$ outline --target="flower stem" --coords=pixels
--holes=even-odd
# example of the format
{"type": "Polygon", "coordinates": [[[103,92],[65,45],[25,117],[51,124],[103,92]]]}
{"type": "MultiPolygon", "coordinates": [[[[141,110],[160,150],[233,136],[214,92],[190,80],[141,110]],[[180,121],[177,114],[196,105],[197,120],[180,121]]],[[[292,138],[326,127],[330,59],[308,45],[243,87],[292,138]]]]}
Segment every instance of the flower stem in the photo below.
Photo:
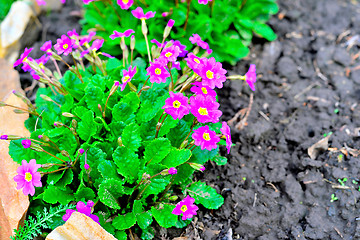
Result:
{"type": "Polygon", "coordinates": [[[61,78],[62,78],[62,74],[56,61],[54,58],[51,58],[51,59],[53,62],[60,77],[61,78]]]}
{"type": "Polygon", "coordinates": [[[46,174],[54,173],[59,171],[68,169],[70,167],[63,167],[65,168],[61,168],[50,172],[43,172],[44,176],[46,174]]]}
{"type": "Polygon", "coordinates": [[[139,98],[144,88],[144,85],[145,87],[148,80],[149,80],[150,76],[149,76],[145,82],[143,86],[139,92],[138,94],[139,98]]]}
{"type": "MultiPolygon", "coordinates": [[[[155,135],[155,140],[157,138],[162,125],[167,117],[168,115],[167,113],[160,124],[160,122],[161,116],[159,120],[156,128],[157,128],[156,134],[155,135]]],[[[161,115],[162,116],[164,113],[161,115]]]]}
{"type": "Polygon", "coordinates": [[[171,79],[171,82],[169,86],[169,91],[173,91],[174,89],[174,84],[173,77],[171,71],[170,67],[169,69],[168,67],[171,79]]]}
{"type": "Polygon", "coordinates": [[[55,158],[67,164],[67,162],[63,160],[58,157],[57,157],[54,155],[48,152],[43,149],[42,151],[55,158]]]}
{"type": "Polygon", "coordinates": [[[185,32],[188,24],[188,22],[190,11],[190,5],[192,0],[187,0],[187,10],[186,19],[184,27],[184,30],[185,32]]]}
{"type": "Polygon", "coordinates": [[[197,123],[197,119],[195,118],[194,117],[193,123],[190,130],[188,134],[184,140],[181,145],[187,140],[191,133],[194,127],[197,123]]]}

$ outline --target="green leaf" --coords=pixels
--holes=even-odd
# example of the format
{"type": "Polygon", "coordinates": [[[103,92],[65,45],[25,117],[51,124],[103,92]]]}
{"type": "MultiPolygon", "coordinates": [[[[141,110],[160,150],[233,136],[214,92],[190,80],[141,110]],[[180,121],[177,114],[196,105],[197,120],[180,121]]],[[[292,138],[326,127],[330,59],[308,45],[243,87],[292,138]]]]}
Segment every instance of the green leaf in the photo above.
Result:
{"type": "Polygon", "coordinates": [[[200,204],[209,209],[217,209],[224,203],[224,199],[221,195],[216,192],[216,190],[202,182],[195,182],[185,191],[188,191],[189,195],[195,199],[195,203],[200,204]]]}
{"type": "Polygon", "coordinates": [[[131,212],[125,215],[120,215],[115,218],[112,223],[114,227],[118,230],[124,230],[130,228],[136,224],[136,218],[135,214],[131,212]]]}
{"type": "Polygon", "coordinates": [[[190,126],[189,125],[185,120],[181,119],[175,128],[172,128],[167,135],[168,138],[171,142],[172,146],[176,147],[180,147],[181,144],[184,140],[188,134],[190,130],[190,126]]]}
{"type": "Polygon", "coordinates": [[[98,166],[98,169],[104,179],[112,178],[113,179],[121,181],[119,180],[121,180],[116,170],[116,164],[108,160],[104,160],[106,161],[102,161],[98,166]]]}
{"type": "Polygon", "coordinates": [[[115,209],[121,209],[118,199],[120,197],[124,194],[124,189],[122,185],[123,183],[120,181],[113,179],[105,179],[100,185],[98,194],[101,202],[108,206],[109,207],[115,209]]]}
{"type": "Polygon", "coordinates": [[[82,185],[80,185],[80,186],[74,195],[75,195],[75,200],[78,201],[82,201],[95,200],[96,197],[94,191],[90,188],[86,187],[82,185]]]}
{"type": "Polygon", "coordinates": [[[161,204],[159,208],[151,207],[151,212],[155,219],[161,227],[168,228],[175,226],[178,220],[178,216],[173,214],[172,213],[172,212],[175,207],[174,205],[165,204],[161,204]]]}
{"type": "Polygon", "coordinates": [[[119,231],[116,231],[115,237],[117,238],[115,239],[122,240],[127,240],[127,235],[125,231],[123,230],[119,231]]]}
{"type": "Polygon", "coordinates": [[[165,99],[169,96],[168,92],[162,89],[160,89],[155,90],[149,90],[141,93],[141,101],[140,108],[137,115],[137,121],[140,122],[147,122],[154,118],[157,114],[159,111],[163,111],[162,108],[165,103],[165,99]]]}
{"type": "Polygon", "coordinates": [[[169,168],[174,167],[176,167],[184,163],[188,160],[189,160],[192,154],[190,150],[188,149],[178,149],[173,147],[170,152],[167,156],[161,163],[169,168]]]}
{"type": "Polygon", "coordinates": [[[72,170],[70,169],[66,169],[64,172],[64,173],[60,179],[56,184],[56,186],[63,188],[67,185],[71,183],[72,183],[73,177],[74,175],[72,170]]]}
{"type": "Polygon", "coordinates": [[[163,136],[167,134],[172,128],[176,127],[179,121],[179,119],[174,120],[172,117],[168,116],[163,123],[160,129],[158,136],[163,136]]]}
{"type": "Polygon", "coordinates": [[[217,155],[210,160],[214,161],[217,165],[225,165],[227,162],[227,158],[219,155],[217,155]]]}
{"type": "Polygon", "coordinates": [[[135,111],[139,108],[140,100],[137,93],[133,92],[131,92],[127,94],[121,99],[121,103],[122,102],[129,104],[131,108],[132,112],[137,112],[135,111]]]}
{"type": "Polygon", "coordinates": [[[137,223],[141,229],[145,229],[149,227],[153,220],[152,215],[150,211],[146,212],[143,207],[141,201],[135,199],[133,207],[133,211],[136,217],[137,221],[137,223]]]}
{"type": "Polygon", "coordinates": [[[124,176],[127,182],[132,183],[137,180],[137,176],[139,171],[139,162],[138,155],[128,148],[124,147],[118,147],[113,154],[113,158],[115,163],[117,166],[117,172],[123,176],[124,176]]]}
{"type": "Polygon", "coordinates": [[[78,133],[80,138],[85,141],[88,141],[90,137],[96,134],[97,130],[94,119],[94,114],[92,111],[88,110],[83,114],[81,118],[83,120],[78,124],[77,133],[78,133]]]}
{"type": "Polygon", "coordinates": [[[101,90],[101,88],[89,84],[85,89],[85,94],[84,98],[90,110],[91,110],[96,113],[97,116],[101,116],[102,114],[99,109],[98,107],[99,103],[103,108],[104,106],[103,102],[104,96],[104,91],[101,90]]]}
{"type": "Polygon", "coordinates": [[[22,160],[26,159],[28,163],[30,159],[36,159],[37,163],[40,164],[44,164],[48,161],[45,159],[37,157],[39,156],[37,152],[28,148],[25,149],[22,145],[21,143],[22,139],[18,139],[20,140],[14,140],[10,141],[9,150],[9,154],[14,161],[20,164],[21,164],[22,160]]]}
{"type": "Polygon", "coordinates": [[[277,37],[273,30],[267,25],[263,23],[259,22],[254,22],[254,29],[253,29],[255,33],[263,37],[269,41],[272,41],[276,40],[277,37]]]}
{"type": "Polygon", "coordinates": [[[54,204],[58,202],[63,205],[68,204],[69,202],[74,200],[74,196],[72,191],[68,188],[64,189],[65,188],[60,188],[56,186],[48,186],[41,195],[42,195],[43,200],[48,203],[54,204]]]}
{"type": "Polygon", "coordinates": [[[150,228],[144,229],[143,230],[141,234],[141,239],[144,240],[150,240],[154,238],[155,234],[155,232],[153,228],[152,227],[148,227],[150,228]]]}
{"type": "Polygon", "coordinates": [[[160,177],[152,178],[150,183],[149,186],[147,186],[141,197],[144,199],[148,197],[149,195],[153,194],[156,196],[160,193],[165,190],[166,186],[170,183],[169,176],[165,178],[164,177],[160,177]]]}
{"type": "Polygon", "coordinates": [[[144,158],[145,162],[149,163],[151,162],[152,164],[161,162],[168,154],[169,153],[171,148],[171,144],[169,140],[165,138],[157,138],[150,142],[145,148],[144,154],[144,158]]]}
{"type": "Polygon", "coordinates": [[[140,130],[139,132],[140,127],[135,123],[131,123],[130,125],[127,125],[123,131],[121,138],[123,145],[129,149],[133,151],[136,151],[141,145],[141,141],[140,130]]]}

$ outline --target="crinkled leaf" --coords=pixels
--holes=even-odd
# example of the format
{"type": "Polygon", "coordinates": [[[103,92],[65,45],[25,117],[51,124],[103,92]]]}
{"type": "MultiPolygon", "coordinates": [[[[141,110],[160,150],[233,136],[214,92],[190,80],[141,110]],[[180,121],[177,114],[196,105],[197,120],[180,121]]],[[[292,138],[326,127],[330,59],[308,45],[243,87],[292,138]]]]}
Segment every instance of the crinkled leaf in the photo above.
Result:
{"type": "Polygon", "coordinates": [[[144,211],[141,201],[135,199],[133,207],[133,211],[136,217],[137,221],[137,223],[141,229],[145,229],[149,227],[153,220],[152,215],[150,211],[144,211]]]}
{"type": "Polygon", "coordinates": [[[104,91],[101,90],[101,88],[89,84],[85,89],[85,95],[84,97],[89,109],[96,113],[97,116],[101,116],[102,114],[99,109],[98,107],[99,103],[103,108],[104,106],[103,102],[104,96],[104,91]]]}
{"type": "Polygon", "coordinates": [[[115,163],[117,166],[117,172],[123,176],[124,176],[127,182],[132,183],[137,180],[137,176],[139,169],[139,162],[138,155],[136,154],[130,149],[126,147],[118,147],[113,154],[113,158],[115,163]]]}
{"type": "Polygon", "coordinates": [[[72,191],[68,188],[66,188],[66,189],[55,186],[48,186],[41,195],[44,201],[48,203],[54,204],[58,202],[63,205],[68,204],[69,202],[74,200],[74,195],[72,191]]]}
{"type": "Polygon", "coordinates": [[[81,121],[78,125],[77,132],[82,140],[87,141],[88,141],[91,136],[95,135],[97,131],[94,119],[94,113],[91,111],[87,111],[82,115],[82,119],[81,121]]]}
{"type": "Polygon", "coordinates": [[[74,175],[72,170],[70,169],[66,169],[63,174],[62,176],[56,184],[56,186],[60,187],[62,188],[71,183],[72,183],[73,177],[74,175]]]}
{"type": "Polygon", "coordinates": [[[142,195],[142,198],[145,198],[152,194],[156,195],[165,190],[166,186],[170,183],[170,181],[168,177],[167,178],[155,177],[157,178],[152,178],[150,183],[148,187],[145,190],[142,195]]]}
{"type": "Polygon", "coordinates": [[[80,185],[80,186],[74,195],[75,195],[75,200],[78,201],[83,201],[85,202],[89,200],[95,200],[96,197],[94,191],[90,188],[86,187],[82,185],[80,185]]]}
{"type": "Polygon", "coordinates": [[[136,217],[134,213],[132,212],[125,215],[120,215],[115,218],[112,222],[113,226],[118,230],[124,230],[129,228],[135,225],[136,223],[136,217]]]}
{"type": "Polygon", "coordinates": [[[149,121],[156,116],[159,111],[163,111],[162,108],[163,107],[165,103],[165,99],[168,97],[168,93],[164,90],[153,90],[151,91],[146,91],[142,92],[141,97],[141,101],[140,108],[137,115],[137,121],[140,122],[147,122],[149,121]]]}
{"type": "Polygon", "coordinates": [[[106,161],[102,161],[98,166],[98,169],[104,179],[113,178],[111,179],[121,180],[119,175],[118,174],[116,170],[116,166],[115,163],[108,160],[104,160],[106,161]]]}
{"type": "Polygon", "coordinates": [[[200,204],[209,209],[217,209],[224,203],[224,199],[221,195],[216,192],[216,190],[202,182],[195,182],[186,190],[189,194],[189,195],[195,199],[195,203],[200,204]]]}
{"type": "Polygon", "coordinates": [[[118,199],[120,197],[124,194],[124,190],[122,184],[122,182],[114,179],[105,179],[101,184],[100,183],[98,195],[99,194],[100,201],[109,207],[115,209],[121,209],[118,199]]]}
{"type": "Polygon", "coordinates": [[[175,226],[178,220],[178,216],[174,214],[172,214],[172,212],[175,207],[174,205],[165,204],[161,204],[160,207],[156,208],[155,207],[151,207],[151,212],[153,216],[160,226],[165,228],[169,228],[175,226]]]}
{"type": "Polygon", "coordinates": [[[189,160],[192,154],[190,150],[188,149],[178,149],[173,147],[170,152],[167,156],[161,163],[169,168],[172,167],[176,167],[184,163],[188,160],[189,160]]]}
{"type": "Polygon", "coordinates": [[[133,151],[136,151],[141,145],[141,139],[140,130],[139,132],[140,127],[135,123],[131,123],[130,125],[127,125],[124,129],[121,137],[123,145],[129,149],[133,151]]]}
{"type": "Polygon", "coordinates": [[[152,164],[161,162],[168,154],[169,153],[171,148],[171,144],[169,140],[165,138],[157,138],[150,142],[145,148],[144,155],[144,159],[146,163],[150,163],[151,162],[152,164]]]}

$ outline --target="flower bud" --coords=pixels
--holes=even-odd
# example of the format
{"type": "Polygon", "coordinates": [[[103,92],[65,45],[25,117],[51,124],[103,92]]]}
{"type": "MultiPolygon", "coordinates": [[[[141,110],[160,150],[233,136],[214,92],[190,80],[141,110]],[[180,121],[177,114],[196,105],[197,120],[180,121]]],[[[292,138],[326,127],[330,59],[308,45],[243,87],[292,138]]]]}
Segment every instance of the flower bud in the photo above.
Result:
{"type": "Polygon", "coordinates": [[[168,22],[166,27],[165,28],[164,33],[163,35],[164,39],[168,37],[175,22],[173,19],[170,19],[168,22]]]}
{"type": "Polygon", "coordinates": [[[110,92],[109,96],[113,95],[116,91],[118,88],[120,83],[118,82],[120,81],[115,81],[110,91],[110,92]]]}
{"type": "Polygon", "coordinates": [[[72,114],[67,112],[63,112],[65,113],[62,113],[62,116],[67,117],[71,117],[72,118],[76,117],[72,114]]]}
{"type": "Polygon", "coordinates": [[[137,92],[137,89],[135,85],[130,82],[126,83],[129,85],[131,91],[136,92],[137,92]]]}
{"type": "Polygon", "coordinates": [[[202,165],[198,163],[188,163],[190,166],[196,170],[203,171],[205,170],[205,167],[202,165]]]}
{"type": "Polygon", "coordinates": [[[22,137],[14,135],[1,135],[0,138],[0,140],[17,140],[22,138],[22,137]]]}
{"type": "Polygon", "coordinates": [[[78,151],[81,156],[85,151],[84,149],[80,148],[78,151]]]}
{"type": "Polygon", "coordinates": [[[104,112],[102,110],[102,106],[99,104],[98,103],[98,108],[100,112],[104,112]]]}
{"type": "Polygon", "coordinates": [[[33,143],[31,145],[31,149],[32,149],[39,152],[43,152],[44,151],[40,145],[33,143]]]}
{"type": "Polygon", "coordinates": [[[42,163],[41,168],[45,169],[49,169],[53,166],[55,166],[51,163],[45,163],[47,164],[43,164],[42,163]]]}
{"type": "Polygon", "coordinates": [[[26,113],[28,112],[18,109],[14,109],[13,112],[17,114],[21,114],[26,113]]]}
{"type": "Polygon", "coordinates": [[[130,45],[130,49],[133,50],[135,49],[135,35],[133,35],[131,36],[130,45]]]}
{"type": "Polygon", "coordinates": [[[142,23],[142,26],[141,27],[143,35],[147,35],[148,31],[147,25],[146,24],[145,19],[141,19],[142,23]]]}
{"type": "Polygon", "coordinates": [[[0,140],[8,140],[8,135],[1,135],[0,138],[0,140]]]}
{"type": "Polygon", "coordinates": [[[45,142],[49,142],[50,141],[49,137],[48,137],[44,135],[39,135],[38,137],[44,141],[45,142]],[[41,138],[39,137],[41,136],[41,138]]]}
{"type": "Polygon", "coordinates": [[[77,121],[74,119],[73,119],[71,124],[73,128],[77,129],[75,128],[77,128],[77,121]]]}
{"type": "Polygon", "coordinates": [[[59,128],[63,126],[64,125],[60,122],[55,122],[54,125],[54,127],[58,127],[59,128]]]}
{"type": "Polygon", "coordinates": [[[32,141],[29,139],[23,139],[21,142],[22,146],[25,148],[30,148],[32,144],[32,141]]]}
{"type": "Polygon", "coordinates": [[[64,150],[62,150],[61,153],[61,155],[65,157],[69,157],[70,156],[68,152],[64,150]]]}
{"type": "Polygon", "coordinates": [[[179,148],[180,149],[182,149],[186,147],[188,143],[188,140],[187,140],[183,142],[182,143],[179,148]]]}
{"type": "Polygon", "coordinates": [[[178,198],[179,197],[175,195],[168,198],[170,201],[176,201],[178,198]]]}

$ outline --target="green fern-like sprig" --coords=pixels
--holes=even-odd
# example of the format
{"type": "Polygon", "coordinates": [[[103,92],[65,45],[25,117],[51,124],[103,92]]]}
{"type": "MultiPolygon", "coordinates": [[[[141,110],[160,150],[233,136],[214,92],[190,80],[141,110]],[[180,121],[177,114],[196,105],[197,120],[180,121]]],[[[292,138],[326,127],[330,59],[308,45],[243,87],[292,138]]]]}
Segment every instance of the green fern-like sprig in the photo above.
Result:
{"type": "Polygon", "coordinates": [[[24,226],[20,226],[18,230],[14,229],[15,235],[10,237],[13,240],[31,240],[35,237],[42,233],[41,229],[48,228],[50,228],[48,224],[53,222],[53,218],[61,215],[60,214],[60,213],[66,211],[66,209],[71,209],[75,207],[74,205],[60,205],[56,207],[50,207],[49,211],[45,207],[42,213],[38,211],[36,214],[36,218],[34,219],[33,217],[29,216],[27,221],[25,221],[24,226]]]}

